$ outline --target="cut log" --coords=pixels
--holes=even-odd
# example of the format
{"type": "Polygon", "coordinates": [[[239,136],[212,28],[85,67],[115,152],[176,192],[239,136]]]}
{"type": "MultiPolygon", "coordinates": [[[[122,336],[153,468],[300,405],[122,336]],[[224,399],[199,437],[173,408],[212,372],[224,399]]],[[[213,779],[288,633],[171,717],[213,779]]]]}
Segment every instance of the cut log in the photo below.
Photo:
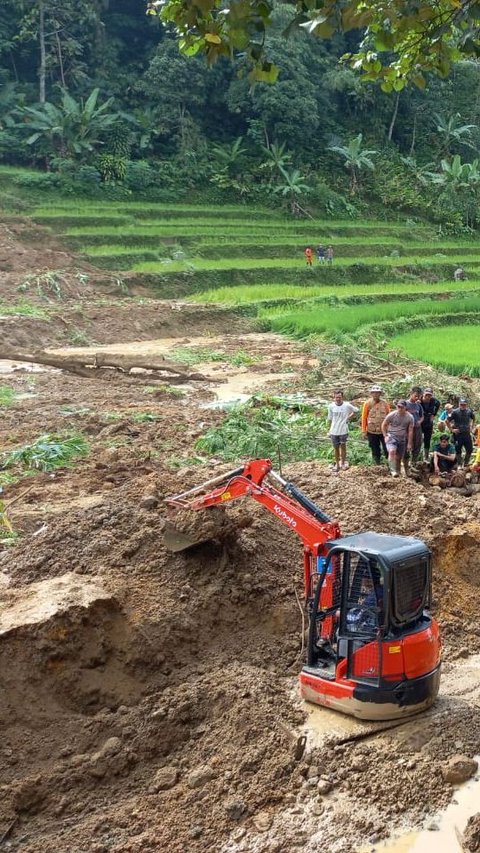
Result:
{"type": "Polygon", "coordinates": [[[38,364],[56,368],[84,377],[108,376],[114,372],[118,374],[135,378],[145,378],[147,375],[149,380],[176,383],[192,381],[215,381],[199,372],[190,372],[184,365],[167,360],[161,356],[147,357],[137,356],[133,354],[125,355],[119,354],[113,355],[103,352],[96,353],[63,355],[50,351],[34,351],[30,353],[5,349],[0,349],[0,359],[5,360],[38,364]]]}

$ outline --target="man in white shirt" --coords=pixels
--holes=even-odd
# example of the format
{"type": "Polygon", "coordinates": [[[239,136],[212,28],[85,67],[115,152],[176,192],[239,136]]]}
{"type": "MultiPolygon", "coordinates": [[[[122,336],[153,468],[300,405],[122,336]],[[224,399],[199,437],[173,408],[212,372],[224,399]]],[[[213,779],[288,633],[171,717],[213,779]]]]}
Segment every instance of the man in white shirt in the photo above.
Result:
{"type": "Polygon", "coordinates": [[[330,425],[329,433],[334,450],[335,457],[335,461],[330,467],[336,472],[342,469],[346,470],[349,466],[346,460],[346,450],[348,435],[348,421],[359,411],[357,407],[348,402],[344,401],[342,391],[338,389],[334,391],[334,402],[329,404],[328,408],[327,419],[330,425]]]}

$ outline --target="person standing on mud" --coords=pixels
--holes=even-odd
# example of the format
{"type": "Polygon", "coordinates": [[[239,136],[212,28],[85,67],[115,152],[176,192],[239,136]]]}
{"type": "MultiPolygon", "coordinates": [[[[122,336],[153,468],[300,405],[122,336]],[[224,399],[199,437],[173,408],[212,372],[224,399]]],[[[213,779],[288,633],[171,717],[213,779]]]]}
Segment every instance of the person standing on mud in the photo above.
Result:
{"type": "Polygon", "coordinates": [[[313,251],[311,247],[307,247],[304,253],[306,261],[307,266],[312,267],[313,261],[313,251]]]}
{"type": "Polygon", "coordinates": [[[348,422],[358,410],[357,406],[343,400],[343,391],[337,389],[334,393],[334,402],[329,404],[327,412],[327,420],[330,426],[329,433],[334,450],[335,461],[331,464],[330,468],[336,472],[348,469],[349,464],[346,460],[346,448],[348,437],[348,422]]]}
{"type": "Polygon", "coordinates": [[[465,448],[465,454],[464,465],[468,466],[473,450],[472,432],[475,422],[475,416],[473,411],[468,406],[468,401],[464,398],[460,398],[458,408],[452,410],[448,420],[448,424],[452,433],[456,451],[457,465],[462,466],[462,449],[465,448]]]}
{"type": "Polygon", "coordinates": [[[434,397],[432,388],[426,388],[424,390],[420,402],[422,407],[424,418],[421,427],[423,435],[424,453],[425,462],[429,460],[430,447],[434,424],[434,419],[438,412],[440,407],[440,401],[434,397]]]}
{"type": "MultiPolygon", "coordinates": [[[[413,386],[410,392],[410,396],[406,402],[406,409],[412,416],[414,420],[414,425],[412,443],[412,462],[415,463],[419,460],[422,444],[422,424],[424,420],[423,408],[420,402],[422,394],[422,389],[417,386],[413,386]]],[[[407,452],[404,459],[405,472],[408,473],[410,454],[407,452]]]]}
{"type": "Polygon", "coordinates": [[[375,465],[381,465],[382,450],[386,460],[388,458],[388,454],[382,429],[382,424],[386,416],[390,411],[390,407],[387,401],[382,399],[383,390],[380,385],[375,385],[370,388],[370,396],[365,402],[362,409],[361,426],[362,433],[367,439],[372,454],[372,458],[375,465]]]}
{"type": "Polygon", "coordinates": [[[328,264],[331,265],[333,264],[334,254],[334,250],[332,245],[329,245],[326,250],[326,259],[328,264]]]}
{"type": "Polygon", "coordinates": [[[384,420],[382,424],[382,431],[388,452],[389,467],[393,477],[400,477],[401,462],[405,459],[406,452],[411,452],[412,448],[414,425],[414,418],[407,410],[407,400],[398,400],[396,406],[396,410],[389,413],[384,420]]]}

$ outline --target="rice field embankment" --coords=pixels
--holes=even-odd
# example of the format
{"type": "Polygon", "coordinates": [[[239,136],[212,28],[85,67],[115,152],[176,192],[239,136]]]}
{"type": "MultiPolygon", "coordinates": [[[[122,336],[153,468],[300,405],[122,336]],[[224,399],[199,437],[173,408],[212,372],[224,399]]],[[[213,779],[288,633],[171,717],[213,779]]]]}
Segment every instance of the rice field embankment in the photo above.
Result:
{"type": "MultiPolygon", "coordinates": [[[[101,203],[73,200],[36,208],[34,218],[58,232],[68,244],[97,267],[126,272],[128,285],[143,285],[155,296],[233,307],[241,313],[257,316],[262,328],[303,338],[315,335],[340,336],[369,334],[377,328],[395,346],[412,327],[448,326],[450,352],[455,349],[456,328],[460,337],[480,319],[480,244],[475,237],[460,239],[438,236],[432,226],[410,220],[391,222],[383,220],[294,220],[283,214],[246,206],[171,205],[134,202],[101,203]],[[312,266],[307,266],[303,252],[308,245],[315,250],[319,245],[333,248],[333,262],[315,258],[312,266]],[[466,281],[454,281],[454,270],[461,265],[466,273],[466,281]]],[[[430,360],[426,346],[406,343],[407,351],[430,360]]],[[[440,362],[454,368],[473,364],[460,355],[440,362]]],[[[440,365],[434,352],[431,361],[440,365]]]]}

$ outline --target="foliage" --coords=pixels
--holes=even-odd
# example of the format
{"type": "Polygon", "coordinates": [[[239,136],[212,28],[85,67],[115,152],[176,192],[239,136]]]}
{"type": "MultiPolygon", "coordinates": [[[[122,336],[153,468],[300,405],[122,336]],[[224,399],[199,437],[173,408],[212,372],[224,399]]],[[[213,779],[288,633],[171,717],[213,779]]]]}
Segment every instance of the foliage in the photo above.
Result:
{"type": "Polygon", "coordinates": [[[98,104],[100,90],[95,87],[85,101],[76,99],[66,91],[63,91],[59,106],[48,101],[35,107],[25,106],[22,111],[26,128],[30,134],[27,140],[28,145],[38,145],[39,151],[50,158],[56,153],[61,157],[70,157],[83,156],[99,147],[103,143],[106,133],[119,119],[119,112],[110,111],[114,98],[110,98],[102,104],[98,104]]]}
{"type": "Polygon", "coordinates": [[[37,470],[46,472],[71,465],[75,459],[85,456],[89,451],[89,444],[83,435],[75,433],[70,435],[52,434],[44,434],[31,444],[23,446],[15,450],[3,452],[0,456],[0,464],[3,469],[18,467],[28,471],[37,470]]]}
{"type": "Polygon", "coordinates": [[[191,366],[204,362],[225,362],[237,366],[247,366],[255,363],[258,359],[241,350],[231,354],[223,352],[212,350],[206,347],[187,347],[183,348],[177,348],[169,352],[169,358],[173,361],[182,363],[191,366]]]}
{"type": "MultiPolygon", "coordinates": [[[[247,403],[235,406],[229,411],[220,425],[209,429],[196,443],[196,448],[201,452],[237,462],[243,458],[267,457],[274,459],[280,457],[282,462],[300,461],[316,459],[331,459],[331,443],[327,435],[326,410],[319,406],[316,412],[312,406],[268,396],[259,395],[251,398],[247,403]]],[[[368,461],[368,450],[361,441],[355,446],[355,461],[368,461]]]]}
{"type": "MultiPolygon", "coordinates": [[[[425,87],[424,71],[434,71],[443,76],[448,73],[452,61],[465,57],[477,57],[479,50],[479,16],[475,4],[456,5],[449,0],[442,0],[434,5],[423,0],[413,8],[406,0],[393,0],[387,10],[382,0],[369,0],[368,5],[347,0],[340,10],[335,0],[327,0],[321,4],[307,4],[300,0],[293,0],[289,31],[296,27],[321,38],[330,39],[334,34],[356,30],[363,30],[363,37],[357,50],[346,55],[353,68],[363,72],[363,78],[368,81],[381,80],[384,91],[402,91],[410,78],[420,89],[425,87]]],[[[274,7],[273,0],[248,0],[242,4],[225,5],[217,0],[208,0],[200,5],[189,2],[180,4],[174,0],[150,0],[150,13],[159,13],[165,23],[173,24],[180,38],[180,48],[188,57],[203,51],[211,64],[221,56],[230,56],[236,52],[245,52],[252,70],[252,78],[258,81],[273,83],[277,80],[279,68],[271,62],[265,43],[266,32],[271,27],[274,7]]]]}
{"type": "Polygon", "coordinates": [[[360,133],[345,146],[334,145],[329,147],[329,150],[343,157],[346,167],[350,173],[350,191],[352,195],[358,190],[359,184],[359,176],[361,171],[366,168],[373,171],[374,165],[372,158],[378,153],[373,150],[362,149],[362,134],[360,133]]]}
{"type": "Polygon", "coordinates": [[[0,385],[0,407],[6,408],[12,405],[15,399],[15,392],[10,386],[0,385]]]}

